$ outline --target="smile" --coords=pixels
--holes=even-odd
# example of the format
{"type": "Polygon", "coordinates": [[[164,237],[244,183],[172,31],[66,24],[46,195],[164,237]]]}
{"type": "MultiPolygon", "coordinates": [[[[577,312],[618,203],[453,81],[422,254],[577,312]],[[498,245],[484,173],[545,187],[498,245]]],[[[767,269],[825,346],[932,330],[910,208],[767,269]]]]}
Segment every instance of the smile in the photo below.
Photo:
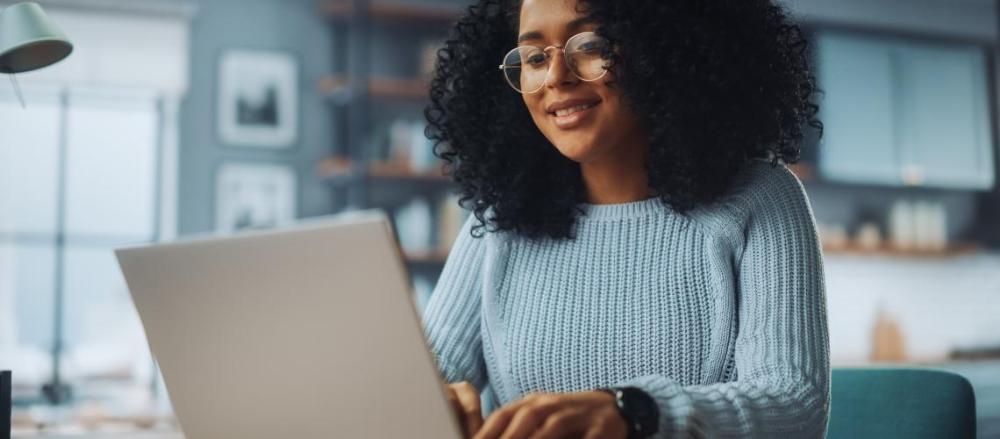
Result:
{"type": "Polygon", "coordinates": [[[585,104],[579,105],[569,108],[556,111],[554,115],[561,117],[565,116],[581,111],[591,108],[598,103],[593,103],[591,104],[585,104]]]}
{"type": "Polygon", "coordinates": [[[549,113],[554,119],[555,125],[560,128],[565,129],[573,128],[582,125],[589,115],[593,113],[593,108],[600,104],[600,101],[592,103],[578,105],[571,107],[562,109],[549,113]]]}

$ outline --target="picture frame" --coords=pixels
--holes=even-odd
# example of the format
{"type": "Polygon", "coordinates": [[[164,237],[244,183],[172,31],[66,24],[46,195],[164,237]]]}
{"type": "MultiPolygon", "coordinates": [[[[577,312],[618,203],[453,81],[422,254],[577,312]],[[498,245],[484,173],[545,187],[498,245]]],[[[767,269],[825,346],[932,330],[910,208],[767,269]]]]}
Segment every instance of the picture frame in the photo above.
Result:
{"type": "Polygon", "coordinates": [[[297,176],[294,168],[288,165],[268,163],[232,162],[223,164],[217,169],[216,182],[216,232],[227,234],[250,229],[266,229],[291,223],[296,219],[297,205],[297,176]]]}
{"type": "Polygon", "coordinates": [[[221,54],[218,68],[217,129],[221,143],[230,146],[272,150],[278,150],[292,147],[298,139],[299,117],[299,66],[296,57],[288,52],[241,49],[228,49],[221,54]]]}

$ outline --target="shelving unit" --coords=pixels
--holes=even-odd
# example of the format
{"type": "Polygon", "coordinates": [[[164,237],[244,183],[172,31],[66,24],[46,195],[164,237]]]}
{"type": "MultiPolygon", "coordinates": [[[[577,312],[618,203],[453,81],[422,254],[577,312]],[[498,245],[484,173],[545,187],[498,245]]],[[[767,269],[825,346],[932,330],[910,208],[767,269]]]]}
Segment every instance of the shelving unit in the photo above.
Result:
{"type": "Polygon", "coordinates": [[[373,148],[379,148],[376,130],[383,129],[376,119],[383,119],[423,120],[423,114],[414,110],[427,102],[429,82],[416,63],[418,53],[406,53],[419,41],[441,40],[461,11],[460,5],[419,3],[414,0],[388,2],[369,0],[331,0],[319,2],[320,12],[329,20],[341,49],[334,70],[316,83],[316,91],[333,106],[338,139],[331,155],[317,163],[316,174],[333,190],[336,211],[371,208],[382,208],[389,212],[396,228],[394,211],[414,199],[424,199],[432,207],[434,231],[432,235],[439,248],[403,251],[411,272],[436,280],[450,249],[444,248],[437,226],[442,219],[436,207],[456,188],[438,166],[415,170],[407,163],[380,158],[373,148]],[[407,33],[405,40],[394,41],[401,29],[407,33]],[[397,50],[391,54],[379,53],[387,50],[397,50]]]}
{"type": "Polygon", "coordinates": [[[809,182],[816,178],[815,167],[810,163],[805,163],[802,162],[790,165],[789,164],[788,168],[800,181],[805,182],[809,182]]]}
{"type": "Polygon", "coordinates": [[[322,3],[321,8],[324,14],[335,20],[342,21],[352,19],[358,10],[366,10],[369,16],[384,21],[392,21],[411,22],[415,21],[432,22],[439,24],[447,23],[456,18],[459,12],[459,7],[444,5],[421,5],[397,2],[393,3],[379,1],[375,2],[367,1],[362,4],[360,2],[343,0],[330,0],[322,3]]]}
{"type": "Polygon", "coordinates": [[[452,181],[440,170],[416,171],[403,164],[391,163],[369,163],[359,171],[355,163],[341,157],[331,157],[320,162],[317,171],[321,178],[331,185],[348,185],[353,184],[355,180],[364,179],[377,182],[402,181],[410,183],[419,182],[446,184],[450,185],[452,181]]]}
{"type": "Polygon", "coordinates": [[[979,245],[971,244],[954,244],[941,250],[897,249],[890,246],[886,245],[873,249],[868,249],[853,244],[845,246],[824,246],[823,250],[825,254],[830,255],[859,256],[869,256],[888,257],[910,259],[941,259],[972,255],[982,250],[979,245]]]}
{"type": "MultiPolygon", "coordinates": [[[[422,100],[427,98],[427,92],[429,84],[425,81],[417,79],[405,79],[370,77],[368,83],[368,95],[378,98],[422,100]]],[[[347,103],[351,101],[349,82],[346,76],[332,75],[322,78],[318,84],[319,92],[336,104],[347,103]]]]}
{"type": "Polygon", "coordinates": [[[437,266],[444,263],[448,255],[447,251],[439,250],[434,251],[422,252],[409,252],[405,254],[406,260],[411,264],[415,265],[424,264],[437,266]]]}

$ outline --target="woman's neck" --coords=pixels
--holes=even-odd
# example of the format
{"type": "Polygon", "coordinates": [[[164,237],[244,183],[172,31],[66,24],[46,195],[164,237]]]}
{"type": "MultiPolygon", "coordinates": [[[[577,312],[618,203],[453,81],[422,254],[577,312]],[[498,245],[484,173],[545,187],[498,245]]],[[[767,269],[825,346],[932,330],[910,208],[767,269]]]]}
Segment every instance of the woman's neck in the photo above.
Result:
{"type": "Polygon", "coordinates": [[[648,178],[645,165],[648,147],[641,142],[627,142],[628,147],[612,150],[604,157],[585,163],[581,163],[581,175],[588,194],[587,203],[592,204],[617,204],[643,200],[650,198],[653,194],[648,184],[648,178]]]}

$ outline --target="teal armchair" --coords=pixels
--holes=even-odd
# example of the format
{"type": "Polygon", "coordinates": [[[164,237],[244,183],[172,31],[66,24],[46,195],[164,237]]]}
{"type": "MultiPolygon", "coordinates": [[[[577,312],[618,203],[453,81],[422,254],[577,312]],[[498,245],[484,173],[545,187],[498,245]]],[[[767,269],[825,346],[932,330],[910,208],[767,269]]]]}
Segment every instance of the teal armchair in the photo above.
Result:
{"type": "Polygon", "coordinates": [[[954,373],[928,369],[837,368],[832,371],[831,392],[831,409],[827,436],[832,439],[845,438],[859,439],[872,438],[976,438],[976,415],[973,389],[968,380],[954,373]]]}

